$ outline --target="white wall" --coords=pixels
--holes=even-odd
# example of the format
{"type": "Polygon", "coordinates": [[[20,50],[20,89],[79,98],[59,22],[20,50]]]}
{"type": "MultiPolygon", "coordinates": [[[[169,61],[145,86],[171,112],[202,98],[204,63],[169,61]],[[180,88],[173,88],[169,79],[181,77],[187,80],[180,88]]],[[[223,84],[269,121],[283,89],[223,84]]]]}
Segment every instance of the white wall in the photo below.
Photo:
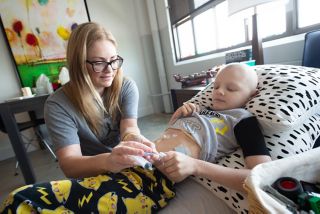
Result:
{"type": "MultiPolygon", "coordinates": [[[[147,17],[148,17],[145,1],[137,0],[126,1],[110,0],[97,0],[93,1],[87,1],[90,16],[92,21],[98,22],[111,31],[114,35],[118,43],[118,49],[119,53],[124,59],[123,71],[125,75],[130,77],[135,80],[138,86],[140,94],[139,111],[139,116],[143,116],[151,114],[155,111],[155,107],[162,106],[159,102],[153,106],[152,103],[156,100],[149,95],[152,94],[159,93],[160,89],[155,62],[150,27],[147,17]]],[[[159,113],[162,109],[156,109],[159,113]]]]}
{"type": "MultiPolygon", "coordinates": [[[[2,32],[0,34],[0,70],[0,101],[2,101],[8,98],[18,96],[20,95],[20,89],[18,77],[16,76],[15,69],[13,62],[9,54],[9,52],[5,42],[2,32]]],[[[9,140],[6,134],[5,134],[0,131],[0,160],[2,160],[13,156],[13,151],[9,140]]]]}
{"type": "MultiPolygon", "coordinates": [[[[114,35],[119,45],[118,50],[119,54],[124,58],[123,70],[125,75],[135,80],[139,89],[140,94],[139,107],[139,117],[163,111],[163,106],[161,97],[151,97],[150,94],[157,94],[161,93],[159,80],[150,28],[146,0],[96,0],[92,1],[87,1],[89,13],[92,21],[98,22],[111,31],[114,35]]],[[[0,101],[16,96],[20,96],[20,88],[19,81],[16,75],[14,65],[9,53],[2,32],[0,38],[0,63],[1,67],[0,72],[0,101]]],[[[0,160],[14,156],[12,148],[7,135],[0,133],[0,160]]]]}

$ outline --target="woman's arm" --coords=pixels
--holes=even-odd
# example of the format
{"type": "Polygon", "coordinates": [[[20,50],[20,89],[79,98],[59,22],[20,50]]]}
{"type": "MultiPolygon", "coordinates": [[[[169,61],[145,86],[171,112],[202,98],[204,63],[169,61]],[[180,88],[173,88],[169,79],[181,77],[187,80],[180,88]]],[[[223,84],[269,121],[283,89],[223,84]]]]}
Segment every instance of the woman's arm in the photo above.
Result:
{"type": "Polygon", "coordinates": [[[94,176],[106,172],[108,168],[108,164],[109,153],[105,153],[94,156],[82,156],[81,150],[80,148],[80,144],[74,144],[62,148],[57,151],[56,154],[58,158],[60,167],[66,176],[70,178],[76,178],[94,176]]]}
{"type": "Polygon", "coordinates": [[[120,123],[120,128],[121,138],[123,141],[127,141],[129,140],[139,142],[144,144],[151,148],[155,153],[155,150],[156,152],[154,143],[149,140],[142,135],[141,134],[137,124],[137,119],[122,119],[120,123]]]}
{"type": "Polygon", "coordinates": [[[79,144],[75,144],[64,147],[60,149],[56,152],[59,162],[59,164],[64,173],[67,177],[76,178],[94,176],[107,172],[118,172],[125,168],[131,167],[135,165],[135,161],[131,155],[135,155],[142,156],[146,150],[146,152],[151,152],[150,147],[144,145],[133,141],[129,141],[125,142],[121,142],[118,146],[114,147],[111,153],[104,153],[93,156],[83,156],[79,144]]]}
{"type": "Polygon", "coordinates": [[[138,89],[135,82],[133,80],[129,79],[124,79],[124,82],[122,87],[121,96],[121,113],[120,130],[121,140],[131,140],[145,143],[145,144],[150,146],[152,143],[143,136],[141,135],[140,130],[138,127],[137,121],[138,113],[138,108],[139,94],[138,89]]]}
{"type": "Polygon", "coordinates": [[[140,135],[140,129],[138,128],[137,119],[133,118],[129,118],[127,119],[122,119],[120,122],[120,129],[121,139],[125,139],[123,138],[129,135],[128,134],[136,135],[140,135]]]}

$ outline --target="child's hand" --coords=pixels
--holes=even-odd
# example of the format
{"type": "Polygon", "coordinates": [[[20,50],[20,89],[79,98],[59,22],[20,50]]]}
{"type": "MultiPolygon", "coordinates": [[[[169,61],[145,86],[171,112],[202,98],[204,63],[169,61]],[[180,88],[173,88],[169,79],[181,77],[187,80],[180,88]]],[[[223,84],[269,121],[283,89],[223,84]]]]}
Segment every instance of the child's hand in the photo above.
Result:
{"type": "Polygon", "coordinates": [[[161,152],[154,151],[150,153],[146,152],[145,153],[143,157],[151,163],[155,165],[156,167],[156,164],[160,164],[158,163],[162,161],[161,160],[165,155],[166,157],[166,154],[162,152],[161,152]]]}
{"type": "Polygon", "coordinates": [[[175,111],[171,118],[169,122],[169,124],[173,124],[176,120],[182,117],[192,116],[190,115],[194,112],[198,112],[200,109],[201,108],[197,105],[192,103],[184,103],[183,106],[182,106],[175,111]]]}
{"type": "Polygon", "coordinates": [[[187,177],[191,175],[195,174],[197,166],[196,163],[196,159],[193,158],[181,153],[174,151],[170,151],[166,153],[165,152],[166,156],[162,157],[160,161],[154,163],[155,166],[164,174],[171,180],[175,182],[180,182],[184,180],[187,177]]]}

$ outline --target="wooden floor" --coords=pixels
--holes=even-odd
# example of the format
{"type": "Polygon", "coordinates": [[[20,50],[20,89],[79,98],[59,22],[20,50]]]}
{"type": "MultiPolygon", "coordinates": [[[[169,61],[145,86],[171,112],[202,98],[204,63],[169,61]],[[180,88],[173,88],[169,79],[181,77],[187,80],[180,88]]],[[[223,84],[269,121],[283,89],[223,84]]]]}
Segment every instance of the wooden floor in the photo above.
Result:
{"type": "MultiPolygon", "coordinates": [[[[29,153],[29,157],[32,165],[34,169],[37,180],[37,182],[44,182],[61,179],[65,178],[61,170],[48,151],[44,150],[38,150],[29,153]]],[[[8,193],[17,188],[24,185],[23,176],[18,168],[18,175],[14,175],[15,173],[15,166],[16,162],[15,158],[11,158],[0,162],[0,204],[7,197],[8,193]]],[[[155,114],[138,119],[139,126],[143,135],[149,139],[152,140],[156,139],[165,129],[168,122],[172,114],[155,114]]]]}

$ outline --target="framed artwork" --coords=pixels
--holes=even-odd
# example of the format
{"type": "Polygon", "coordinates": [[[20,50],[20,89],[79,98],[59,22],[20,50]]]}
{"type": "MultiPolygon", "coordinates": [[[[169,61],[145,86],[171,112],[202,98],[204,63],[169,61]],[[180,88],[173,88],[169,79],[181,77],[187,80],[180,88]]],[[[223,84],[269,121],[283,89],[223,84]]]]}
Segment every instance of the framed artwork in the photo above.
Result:
{"type": "Polygon", "coordinates": [[[20,80],[21,87],[35,87],[35,83],[38,77],[42,74],[48,76],[54,87],[57,82],[60,69],[66,65],[66,48],[68,40],[72,30],[82,23],[90,21],[90,17],[88,11],[86,0],[0,0],[0,15],[1,27],[11,55],[16,67],[17,74],[20,80]]]}

